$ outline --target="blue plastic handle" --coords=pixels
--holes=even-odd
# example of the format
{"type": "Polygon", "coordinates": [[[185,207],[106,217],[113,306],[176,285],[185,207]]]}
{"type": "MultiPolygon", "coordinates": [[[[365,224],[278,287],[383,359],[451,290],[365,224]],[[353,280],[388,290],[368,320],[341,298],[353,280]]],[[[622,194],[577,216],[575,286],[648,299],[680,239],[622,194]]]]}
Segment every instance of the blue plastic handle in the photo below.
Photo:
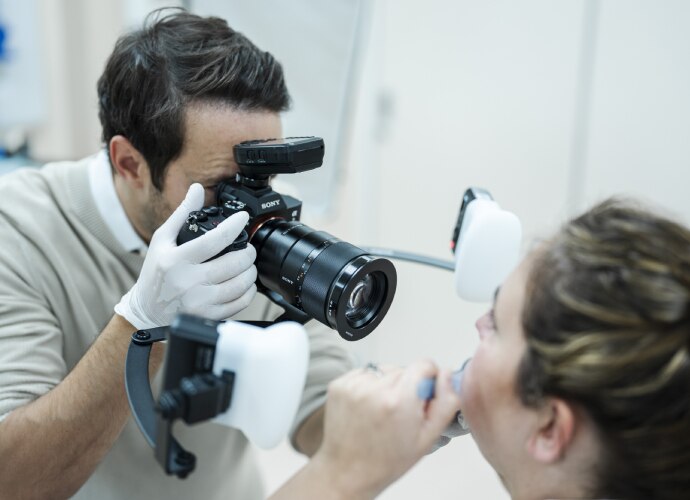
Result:
{"type": "Polygon", "coordinates": [[[431,378],[427,378],[420,381],[417,390],[418,397],[422,400],[428,400],[433,399],[435,391],[435,379],[431,378]]]}
{"type": "MultiPolygon", "coordinates": [[[[435,388],[436,378],[428,378],[421,380],[417,388],[417,393],[419,398],[426,401],[433,399],[435,395],[435,388]]],[[[459,394],[461,389],[461,382],[464,371],[464,367],[454,372],[451,379],[454,391],[459,394]]]]}
{"type": "MultiPolygon", "coordinates": [[[[435,388],[436,378],[428,378],[423,380],[418,384],[417,391],[418,397],[423,400],[427,401],[434,398],[435,392],[435,388]]],[[[463,362],[461,367],[452,373],[451,380],[453,388],[457,394],[461,394],[462,384],[462,379],[466,368],[471,359],[470,357],[463,362]]]]}

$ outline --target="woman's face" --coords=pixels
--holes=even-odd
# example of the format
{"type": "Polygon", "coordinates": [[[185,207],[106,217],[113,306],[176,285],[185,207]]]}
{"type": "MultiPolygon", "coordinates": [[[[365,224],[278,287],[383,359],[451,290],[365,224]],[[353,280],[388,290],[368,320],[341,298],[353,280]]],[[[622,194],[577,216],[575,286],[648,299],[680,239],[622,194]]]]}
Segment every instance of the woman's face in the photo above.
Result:
{"type": "Polygon", "coordinates": [[[520,473],[520,464],[527,460],[526,447],[534,417],[531,411],[522,404],[516,392],[516,379],[518,367],[526,348],[526,344],[521,324],[521,320],[526,284],[531,260],[528,256],[511,274],[497,292],[492,309],[476,322],[480,343],[465,372],[462,389],[462,412],[482,453],[496,470],[510,491],[511,478],[520,473]]]}

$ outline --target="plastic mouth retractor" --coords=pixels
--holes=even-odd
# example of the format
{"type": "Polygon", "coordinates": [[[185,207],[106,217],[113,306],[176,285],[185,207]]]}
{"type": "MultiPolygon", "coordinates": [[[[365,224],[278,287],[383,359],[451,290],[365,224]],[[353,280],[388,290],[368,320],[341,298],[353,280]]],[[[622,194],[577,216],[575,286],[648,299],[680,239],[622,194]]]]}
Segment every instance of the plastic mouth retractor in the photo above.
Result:
{"type": "MultiPolygon", "coordinates": [[[[466,434],[470,432],[469,427],[466,422],[460,410],[449,424],[443,435],[447,437],[454,437],[466,434]]],[[[422,380],[418,386],[417,391],[418,397],[423,400],[428,400],[433,399],[435,392],[435,384],[436,380],[432,378],[422,380]]],[[[462,384],[465,370],[472,358],[468,358],[459,369],[453,372],[451,381],[454,389],[457,394],[462,394],[462,384]]]]}

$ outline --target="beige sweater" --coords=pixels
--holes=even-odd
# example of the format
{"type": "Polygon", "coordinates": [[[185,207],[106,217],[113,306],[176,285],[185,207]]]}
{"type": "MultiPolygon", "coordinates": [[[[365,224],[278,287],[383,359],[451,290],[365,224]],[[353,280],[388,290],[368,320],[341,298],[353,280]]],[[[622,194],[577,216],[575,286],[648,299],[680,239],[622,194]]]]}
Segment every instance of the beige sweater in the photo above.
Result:
{"type": "MultiPolygon", "coordinates": [[[[39,170],[25,169],[0,177],[0,417],[44,394],[60,382],[79,360],[113,315],[113,306],[134,283],[144,259],[122,249],[105,225],[94,204],[88,181],[87,160],[50,164],[39,170]]],[[[207,423],[191,427],[176,425],[176,437],[197,456],[197,470],[185,480],[167,476],[155,461],[152,451],[131,418],[123,432],[96,471],[74,498],[94,499],[147,498],[259,499],[265,495],[250,446],[242,433],[219,425],[207,423]]],[[[293,430],[324,401],[327,382],[351,368],[351,361],[338,334],[313,321],[309,325],[311,354],[307,384],[293,430]]],[[[268,303],[264,296],[257,296],[253,304],[234,319],[261,319],[268,303]]],[[[272,305],[268,316],[274,317],[281,311],[272,305]]]]}

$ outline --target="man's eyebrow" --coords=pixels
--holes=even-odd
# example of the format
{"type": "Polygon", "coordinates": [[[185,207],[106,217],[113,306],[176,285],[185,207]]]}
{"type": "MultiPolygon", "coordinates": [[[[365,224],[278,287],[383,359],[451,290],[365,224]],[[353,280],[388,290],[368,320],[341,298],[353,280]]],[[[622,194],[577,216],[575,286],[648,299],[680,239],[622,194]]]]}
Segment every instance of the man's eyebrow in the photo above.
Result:
{"type": "Polygon", "coordinates": [[[493,300],[493,306],[495,307],[496,302],[497,298],[498,295],[500,290],[500,286],[498,286],[495,291],[494,293],[493,300]]]}

